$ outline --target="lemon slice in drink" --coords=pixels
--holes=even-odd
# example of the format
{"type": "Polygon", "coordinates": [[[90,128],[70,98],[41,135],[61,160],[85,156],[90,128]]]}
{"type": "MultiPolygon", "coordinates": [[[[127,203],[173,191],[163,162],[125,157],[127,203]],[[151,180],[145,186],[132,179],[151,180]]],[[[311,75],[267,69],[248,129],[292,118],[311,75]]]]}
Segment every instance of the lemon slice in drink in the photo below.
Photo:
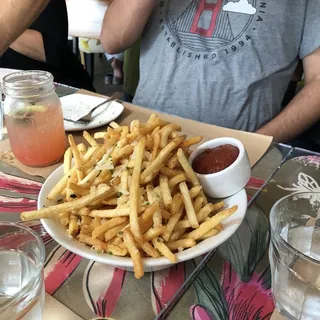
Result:
{"type": "Polygon", "coordinates": [[[23,110],[23,112],[46,112],[48,109],[48,107],[43,105],[28,105],[30,106],[26,106],[23,110]]]}

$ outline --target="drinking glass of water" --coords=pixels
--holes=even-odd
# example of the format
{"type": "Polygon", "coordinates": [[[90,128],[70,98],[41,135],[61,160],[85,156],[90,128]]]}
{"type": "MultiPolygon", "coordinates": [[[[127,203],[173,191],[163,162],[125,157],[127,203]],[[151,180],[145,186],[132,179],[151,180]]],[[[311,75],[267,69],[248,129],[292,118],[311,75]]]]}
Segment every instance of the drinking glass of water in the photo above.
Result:
{"type": "Polygon", "coordinates": [[[278,201],[273,207],[270,214],[271,234],[271,240],[269,254],[272,277],[272,287],[276,308],[285,316],[290,319],[320,319],[320,193],[294,193],[278,201]]]}
{"type": "Polygon", "coordinates": [[[45,249],[40,237],[30,229],[18,224],[6,222],[0,222],[0,319],[41,320],[44,303],[44,292],[43,267],[45,258],[45,249]]]}

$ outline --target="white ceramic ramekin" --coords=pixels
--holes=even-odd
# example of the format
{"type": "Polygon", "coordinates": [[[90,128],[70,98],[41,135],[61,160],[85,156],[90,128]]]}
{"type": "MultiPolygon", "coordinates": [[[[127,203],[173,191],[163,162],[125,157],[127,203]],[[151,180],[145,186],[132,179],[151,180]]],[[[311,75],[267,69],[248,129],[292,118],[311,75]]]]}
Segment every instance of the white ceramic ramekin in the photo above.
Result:
{"type": "Polygon", "coordinates": [[[191,166],[195,157],[207,149],[209,149],[228,144],[235,146],[239,149],[239,154],[237,160],[228,167],[220,172],[208,174],[197,174],[200,182],[206,195],[213,198],[223,198],[228,197],[238,192],[246,186],[251,176],[251,168],[247,153],[243,144],[237,139],[229,137],[224,137],[211,140],[204,143],[194,150],[189,159],[191,166]]]}

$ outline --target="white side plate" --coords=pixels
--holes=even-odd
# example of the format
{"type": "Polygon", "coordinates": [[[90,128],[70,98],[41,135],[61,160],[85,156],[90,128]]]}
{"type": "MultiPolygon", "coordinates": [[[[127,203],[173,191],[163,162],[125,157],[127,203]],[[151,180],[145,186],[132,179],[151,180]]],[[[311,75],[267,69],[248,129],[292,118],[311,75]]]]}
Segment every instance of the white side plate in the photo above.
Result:
{"type": "MultiPolygon", "coordinates": [[[[124,109],[123,105],[115,101],[111,101],[94,110],[93,115],[93,120],[86,124],[64,120],[64,126],[66,131],[78,131],[87,130],[95,128],[106,125],[120,116],[124,109]]],[[[62,107],[64,118],[68,118],[72,115],[77,114],[87,114],[91,110],[97,105],[103,102],[106,99],[98,97],[81,94],[73,94],[60,98],[62,107]]]]}

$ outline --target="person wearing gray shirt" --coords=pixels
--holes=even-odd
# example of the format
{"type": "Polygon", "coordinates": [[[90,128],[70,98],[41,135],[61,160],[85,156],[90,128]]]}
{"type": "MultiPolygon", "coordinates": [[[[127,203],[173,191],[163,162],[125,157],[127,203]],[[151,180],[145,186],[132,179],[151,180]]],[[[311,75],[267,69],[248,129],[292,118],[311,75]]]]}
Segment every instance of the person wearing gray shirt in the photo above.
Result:
{"type": "Polygon", "coordinates": [[[278,141],[290,141],[314,124],[320,117],[320,0],[237,0],[233,1],[225,0],[114,0],[110,5],[105,16],[101,40],[106,51],[113,53],[128,48],[142,33],[140,65],[140,81],[133,102],[139,105],[188,118],[225,127],[271,135],[278,141]],[[283,111],[281,104],[285,92],[299,59],[303,60],[306,86],[283,111]]]}

